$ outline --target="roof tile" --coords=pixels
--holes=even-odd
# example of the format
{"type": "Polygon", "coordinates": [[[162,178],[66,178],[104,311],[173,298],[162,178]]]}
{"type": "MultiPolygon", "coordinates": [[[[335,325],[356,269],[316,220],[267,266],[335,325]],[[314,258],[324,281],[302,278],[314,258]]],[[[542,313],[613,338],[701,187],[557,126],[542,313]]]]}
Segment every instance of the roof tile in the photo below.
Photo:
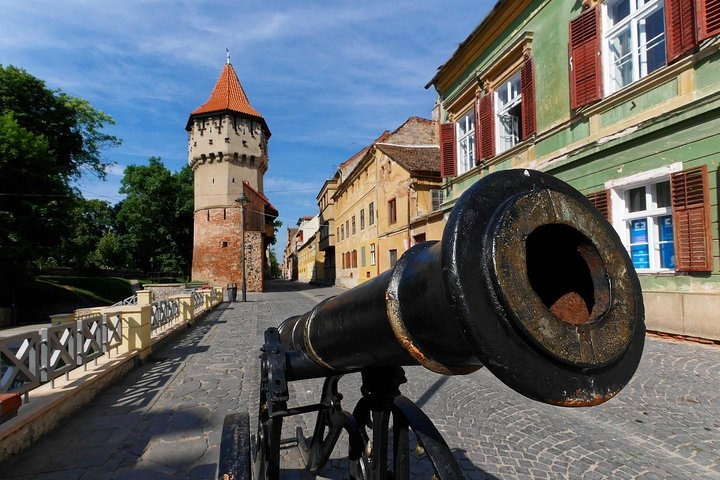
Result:
{"type": "Polygon", "coordinates": [[[251,106],[245,93],[231,64],[227,63],[222,71],[212,92],[209,98],[206,102],[191,113],[193,115],[212,113],[222,111],[231,111],[256,117],[262,119],[262,115],[251,106]]]}

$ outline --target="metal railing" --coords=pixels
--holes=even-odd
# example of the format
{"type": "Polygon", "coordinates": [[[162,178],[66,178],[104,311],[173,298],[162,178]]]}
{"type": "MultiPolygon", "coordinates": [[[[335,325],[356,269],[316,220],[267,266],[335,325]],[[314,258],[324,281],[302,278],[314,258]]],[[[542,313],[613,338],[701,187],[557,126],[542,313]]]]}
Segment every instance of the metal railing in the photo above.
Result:
{"type": "Polygon", "coordinates": [[[210,291],[210,299],[212,303],[216,302],[217,301],[222,301],[222,291],[214,288],[210,291]]]}
{"type": "Polygon", "coordinates": [[[197,290],[193,290],[191,293],[193,309],[194,312],[198,312],[200,310],[204,308],[204,297],[201,292],[197,290]]]}
{"type": "Polygon", "coordinates": [[[133,295],[131,296],[126,298],[112,305],[113,306],[137,305],[137,295],[133,295]]]}
{"type": "Polygon", "coordinates": [[[180,307],[178,299],[171,299],[169,300],[163,300],[152,303],[151,328],[154,331],[170,323],[180,316],[180,307]]]}
{"type": "Polygon", "coordinates": [[[41,329],[37,332],[30,332],[0,339],[0,392],[8,392],[25,393],[45,383],[51,382],[63,375],[67,377],[70,371],[80,366],[85,366],[92,361],[122,344],[122,324],[119,314],[108,313],[89,316],[68,323],[41,329]]]}

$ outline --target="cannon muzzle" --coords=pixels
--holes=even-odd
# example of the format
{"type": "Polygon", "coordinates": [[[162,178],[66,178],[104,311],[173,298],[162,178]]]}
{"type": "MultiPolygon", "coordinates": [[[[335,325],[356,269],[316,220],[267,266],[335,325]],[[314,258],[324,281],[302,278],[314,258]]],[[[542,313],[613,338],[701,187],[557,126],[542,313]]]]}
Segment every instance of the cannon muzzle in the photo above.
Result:
{"type": "Polygon", "coordinates": [[[441,242],[418,243],[403,255],[393,269],[338,296],[327,299],[305,314],[287,319],[279,328],[281,341],[286,350],[287,380],[320,377],[387,366],[420,365],[441,374],[468,374],[484,365],[507,385],[525,396],[554,405],[587,406],[606,402],[628,383],[640,362],[645,332],[641,288],[626,249],[609,223],[579,192],[553,176],[530,170],[508,170],[486,176],[463,194],[449,215],[441,242]]]}

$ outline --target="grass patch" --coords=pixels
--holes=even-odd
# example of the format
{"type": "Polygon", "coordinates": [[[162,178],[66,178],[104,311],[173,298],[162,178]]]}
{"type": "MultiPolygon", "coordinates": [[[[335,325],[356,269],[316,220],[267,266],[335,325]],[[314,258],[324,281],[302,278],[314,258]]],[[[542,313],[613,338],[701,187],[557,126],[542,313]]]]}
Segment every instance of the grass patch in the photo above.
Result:
{"type": "MultiPolygon", "coordinates": [[[[111,305],[132,295],[132,289],[128,280],[120,278],[106,277],[87,277],[40,276],[21,282],[15,290],[15,304],[19,307],[35,307],[43,305],[74,303],[81,307],[102,306],[111,305]]],[[[0,305],[12,305],[11,291],[0,292],[0,305]]]]}
{"type": "MultiPolygon", "coordinates": [[[[39,285],[44,284],[53,286],[70,293],[74,295],[82,301],[92,303],[96,306],[110,305],[126,298],[133,294],[129,281],[125,279],[112,277],[75,277],[53,276],[42,276],[35,279],[35,283],[39,285]]],[[[58,290],[57,294],[61,296],[65,295],[58,290]]],[[[54,303],[50,301],[46,303],[54,303]]]]}

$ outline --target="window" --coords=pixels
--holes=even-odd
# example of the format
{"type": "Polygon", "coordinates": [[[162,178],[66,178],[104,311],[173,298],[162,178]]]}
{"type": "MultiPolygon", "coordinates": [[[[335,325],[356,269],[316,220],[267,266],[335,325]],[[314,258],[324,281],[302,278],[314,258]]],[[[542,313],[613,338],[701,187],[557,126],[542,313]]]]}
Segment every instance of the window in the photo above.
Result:
{"type": "Polygon", "coordinates": [[[570,22],[570,97],[572,109],[582,107],[617,91],[639,80],[694,49],[698,42],[720,32],[720,2],[714,0],[608,0],[598,7],[587,9],[570,22]]]}
{"type": "Polygon", "coordinates": [[[356,233],[356,217],[354,216],[353,215],[351,220],[352,230],[352,234],[355,235],[356,233]]]}
{"type": "Polygon", "coordinates": [[[464,115],[455,123],[457,144],[456,150],[457,154],[457,174],[460,175],[472,169],[475,165],[475,114],[474,110],[469,110],[471,111],[464,115]]]}
{"type": "Polygon", "coordinates": [[[663,0],[610,0],[603,5],[603,54],[605,94],[608,95],[646,76],[666,64],[665,27],[663,0]]]}
{"type": "Polygon", "coordinates": [[[608,182],[610,195],[604,192],[598,192],[588,195],[593,204],[609,218],[613,217],[613,224],[630,253],[635,269],[647,272],[673,270],[687,272],[707,272],[713,270],[713,261],[709,186],[707,165],[683,170],[680,163],[639,174],[636,182],[634,177],[608,182]]]}
{"type": "Polygon", "coordinates": [[[675,268],[675,257],[672,210],[669,178],[661,181],[638,186],[619,192],[622,204],[621,231],[622,237],[627,248],[631,255],[633,264],[637,270],[669,270],[675,268]]]}
{"type": "Polygon", "coordinates": [[[513,147],[520,141],[522,129],[522,125],[520,77],[519,71],[509,79],[499,85],[495,92],[495,135],[496,154],[499,154],[513,147]]]}
{"type": "MultiPolygon", "coordinates": [[[[506,63],[499,64],[495,71],[491,69],[487,80],[484,84],[487,91],[475,99],[473,110],[460,118],[456,124],[449,123],[440,125],[440,171],[443,178],[457,176],[479,164],[513,147],[536,133],[534,74],[534,59],[526,52],[518,48],[507,55],[512,59],[506,70],[501,70],[506,63]],[[470,145],[474,145],[473,152],[467,151],[470,145]],[[474,127],[471,136],[470,125],[474,127]]],[[[530,46],[526,43],[520,45],[530,46]]]]}
{"type": "Polygon", "coordinates": [[[376,263],[376,253],[375,244],[373,243],[371,244],[370,245],[370,265],[375,265],[376,263]]]}
{"type": "Polygon", "coordinates": [[[346,267],[346,258],[345,254],[341,254],[342,260],[342,269],[345,269],[346,267]]]}
{"type": "Polygon", "coordinates": [[[388,202],[388,222],[389,224],[393,224],[397,222],[396,200],[397,199],[393,199],[388,202]]]}
{"type": "Polygon", "coordinates": [[[352,268],[357,268],[357,250],[353,250],[351,256],[351,264],[352,268]]]}
{"type": "Polygon", "coordinates": [[[373,225],[375,220],[374,203],[375,202],[371,202],[369,205],[368,210],[368,223],[369,225],[373,225]]]}
{"type": "Polygon", "coordinates": [[[345,225],[345,233],[347,238],[349,238],[350,235],[349,220],[346,220],[345,225]]]}
{"type": "Polygon", "coordinates": [[[341,225],[340,230],[340,240],[344,240],[345,232],[344,225],[341,225]]]}
{"type": "Polygon", "coordinates": [[[430,190],[431,196],[431,210],[432,212],[440,210],[441,205],[444,201],[444,191],[440,189],[434,189],[430,190]]]}
{"type": "Polygon", "coordinates": [[[426,234],[423,233],[423,234],[414,235],[413,238],[413,245],[414,245],[425,242],[426,240],[426,234]]]}
{"type": "Polygon", "coordinates": [[[361,208],[360,213],[360,228],[362,231],[365,227],[365,213],[364,215],[365,210],[361,208]]]}
{"type": "Polygon", "coordinates": [[[388,251],[389,257],[390,268],[392,268],[396,265],[397,261],[397,251],[396,249],[392,249],[388,251]]]}
{"type": "Polygon", "coordinates": [[[337,239],[341,239],[340,233],[340,229],[338,228],[336,228],[336,237],[337,239]]]}
{"type": "Polygon", "coordinates": [[[361,267],[365,267],[366,265],[366,249],[363,245],[363,247],[361,247],[361,267]]]}

